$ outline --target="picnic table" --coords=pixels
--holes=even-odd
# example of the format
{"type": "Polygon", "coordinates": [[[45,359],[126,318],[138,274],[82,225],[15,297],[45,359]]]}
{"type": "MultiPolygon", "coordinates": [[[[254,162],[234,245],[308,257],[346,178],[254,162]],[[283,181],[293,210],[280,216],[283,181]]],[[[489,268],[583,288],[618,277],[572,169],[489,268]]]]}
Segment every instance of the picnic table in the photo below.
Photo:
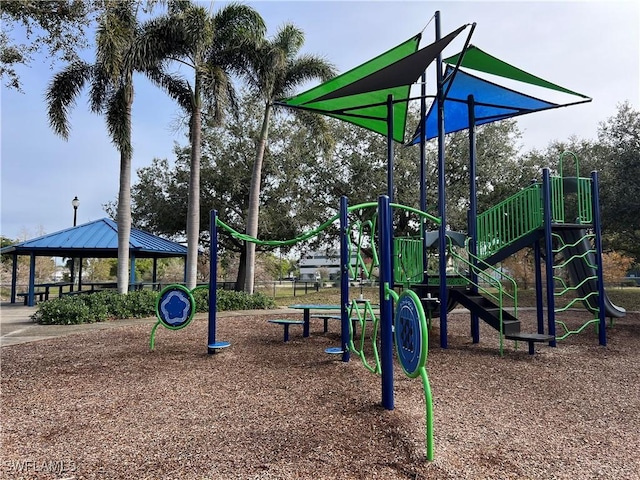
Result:
{"type": "Polygon", "coordinates": [[[340,312],[341,310],[340,305],[314,304],[295,304],[288,307],[294,309],[299,309],[303,310],[303,337],[309,337],[310,313],[311,310],[321,310],[323,311],[332,310],[340,312]]]}

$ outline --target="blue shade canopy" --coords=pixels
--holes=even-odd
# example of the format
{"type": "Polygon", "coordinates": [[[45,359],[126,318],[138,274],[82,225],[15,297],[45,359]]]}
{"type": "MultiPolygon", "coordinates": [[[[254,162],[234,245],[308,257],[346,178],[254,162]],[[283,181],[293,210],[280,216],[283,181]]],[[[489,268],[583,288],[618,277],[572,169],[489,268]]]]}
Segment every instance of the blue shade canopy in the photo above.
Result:
{"type": "MultiPolygon", "coordinates": [[[[118,248],[117,225],[112,219],[105,218],[67,229],[3,248],[0,253],[5,254],[9,253],[42,255],[67,257],[82,256],[87,258],[116,257],[118,248]]],[[[186,256],[187,250],[185,246],[156,236],[138,229],[131,228],[130,241],[130,252],[140,258],[145,257],[154,257],[158,258],[186,256]]]]}
{"type": "MultiPolygon", "coordinates": [[[[451,76],[444,84],[443,91],[448,92],[444,104],[445,134],[451,133],[469,128],[468,96],[473,94],[475,105],[475,126],[538,111],[559,107],[560,105],[533,97],[496,84],[459,70],[457,71],[451,82],[451,76]]],[[[426,141],[438,136],[437,113],[437,103],[433,102],[426,116],[426,141]]],[[[420,140],[420,126],[419,125],[409,144],[417,144],[420,140]]],[[[445,78],[452,73],[454,67],[448,66],[445,74],[445,78]]]]}

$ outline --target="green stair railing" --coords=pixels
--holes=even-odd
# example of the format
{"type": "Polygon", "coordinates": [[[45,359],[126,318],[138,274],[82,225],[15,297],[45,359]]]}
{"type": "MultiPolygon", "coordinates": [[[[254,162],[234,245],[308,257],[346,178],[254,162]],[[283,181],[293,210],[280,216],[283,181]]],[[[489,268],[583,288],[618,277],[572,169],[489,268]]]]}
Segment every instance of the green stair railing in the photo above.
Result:
{"type": "Polygon", "coordinates": [[[576,181],[576,207],[575,218],[569,218],[570,223],[591,224],[593,220],[592,199],[591,178],[586,178],[580,177],[579,166],[579,161],[575,153],[566,151],[560,155],[558,170],[558,176],[551,176],[551,210],[553,223],[566,223],[566,208],[565,181],[576,181]],[[575,177],[566,176],[564,161],[567,156],[573,158],[575,166],[575,177]]]}
{"type": "Polygon", "coordinates": [[[481,258],[485,258],[510,245],[543,225],[543,210],[541,190],[541,184],[532,184],[477,216],[477,255],[481,258]]]}
{"type": "Polygon", "coordinates": [[[454,261],[454,272],[459,275],[466,275],[469,279],[469,283],[477,288],[478,293],[482,294],[492,300],[499,308],[499,313],[500,355],[503,354],[503,340],[504,335],[503,326],[503,315],[504,309],[511,305],[513,309],[513,316],[517,318],[518,308],[518,289],[516,281],[500,269],[483,263],[481,259],[471,254],[468,248],[468,239],[464,252],[464,256],[457,253],[448,237],[448,244],[449,252],[454,261]],[[477,277],[477,281],[473,283],[471,273],[475,273],[477,277]],[[506,283],[510,288],[505,288],[506,283]],[[513,292],[509,294],[509,289],[513,292]]]}

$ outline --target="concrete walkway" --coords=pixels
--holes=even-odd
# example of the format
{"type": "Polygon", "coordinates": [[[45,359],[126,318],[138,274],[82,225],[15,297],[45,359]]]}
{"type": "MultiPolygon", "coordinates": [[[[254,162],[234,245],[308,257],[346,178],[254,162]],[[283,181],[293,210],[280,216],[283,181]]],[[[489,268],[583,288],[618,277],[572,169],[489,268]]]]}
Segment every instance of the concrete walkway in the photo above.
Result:
{"type": "MultiPolygon", "coordinates": [[[[14,304],[2,302],[0,306],[0,347],[26,343],[96,330],[102,330],[130,325],[147,324],[152,325],[158,320],[154,317],[135,319],[121,319],[89,324],[71,325],[40,325],[34,322],[30,317],[37,311],[37,307],[28,307],[21,304],[14,304]]],[[[218,312],[218,318],[238,316],[265,315],[290,315],[301,314],[301,310],[285,309],[218,312]]],[[[194,320],[209,318],[206,312],[195,316],[194,320]]]]}

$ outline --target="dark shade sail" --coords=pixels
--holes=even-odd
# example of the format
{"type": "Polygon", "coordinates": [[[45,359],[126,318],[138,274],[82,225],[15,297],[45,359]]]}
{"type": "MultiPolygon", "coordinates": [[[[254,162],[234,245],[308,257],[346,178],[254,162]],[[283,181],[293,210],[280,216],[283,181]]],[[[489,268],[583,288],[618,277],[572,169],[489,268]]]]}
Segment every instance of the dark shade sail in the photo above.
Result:
{"type": "Polygon", "coordinates": [[[410,88],[436,57],[466,26],[462,26],[442,39],[420,50],[417,50],[421,35],[417,35],[403,43],[371,60],[341,75],[296,96],[275,103],[285,106],[313,111],[349,122],[383,135],[387,135],[387,96],[392,95],[394,100],[393,119],[393,139],[398,142],[402,142],[404,138],[410,88]]]}

